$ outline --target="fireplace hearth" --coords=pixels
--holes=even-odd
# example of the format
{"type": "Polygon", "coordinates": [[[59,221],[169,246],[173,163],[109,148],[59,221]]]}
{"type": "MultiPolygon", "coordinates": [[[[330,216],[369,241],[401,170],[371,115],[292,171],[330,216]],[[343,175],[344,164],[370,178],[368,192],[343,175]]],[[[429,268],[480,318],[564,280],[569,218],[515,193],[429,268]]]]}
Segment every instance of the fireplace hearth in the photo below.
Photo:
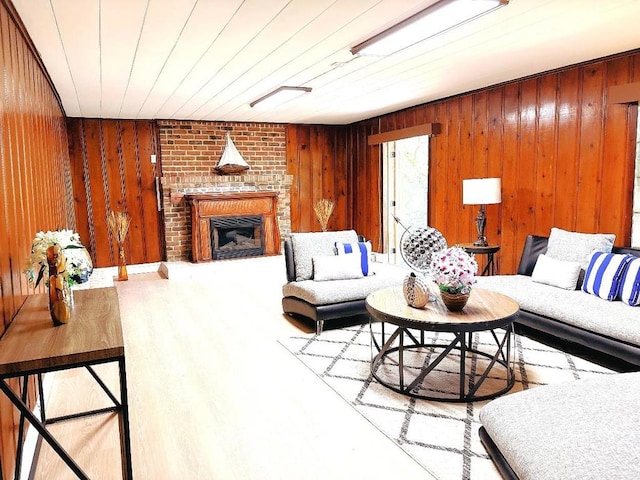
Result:
{"type": "Polygon", "coordinates": [[[264,239],[263,218],[259,215],[246,216],[215,218],[210,218],[211,245],[212,259],[216,260],[264,255],[264,239]]]}

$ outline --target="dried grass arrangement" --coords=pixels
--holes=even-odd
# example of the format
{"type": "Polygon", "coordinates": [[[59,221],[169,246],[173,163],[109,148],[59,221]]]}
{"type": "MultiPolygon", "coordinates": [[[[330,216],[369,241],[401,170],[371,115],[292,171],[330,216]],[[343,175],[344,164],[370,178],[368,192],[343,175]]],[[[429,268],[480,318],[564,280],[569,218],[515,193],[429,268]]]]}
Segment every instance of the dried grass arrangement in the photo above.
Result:
{"type": "Polygon", "coordinates": [[[122,212],[118,212],[110,211],[110,212],[107,218],[108,225],[112,234],[115,238],[119,246],[123,244],[127,235],[131,219],[126,213],[122,212]]]}
{"type": "Polygon", "coordinates": [[[124,248],[124,244],[128,231],[131,219],[126,213],[110,211],[109,215],[107,217],[107,223],[110,230],[118,245],[119,256],[118,267],[118,280],[128,280],[128,275],[126,267],[126,258],[124,248]]]}
{"type": "Polygon", "coordinates": [[[315,203],[313,207],[316,215],[321,226],[322,231],[326,231],[328,223],[334,209],[335,204],[331,199],[327,199],[323,198],[315,203]]]}

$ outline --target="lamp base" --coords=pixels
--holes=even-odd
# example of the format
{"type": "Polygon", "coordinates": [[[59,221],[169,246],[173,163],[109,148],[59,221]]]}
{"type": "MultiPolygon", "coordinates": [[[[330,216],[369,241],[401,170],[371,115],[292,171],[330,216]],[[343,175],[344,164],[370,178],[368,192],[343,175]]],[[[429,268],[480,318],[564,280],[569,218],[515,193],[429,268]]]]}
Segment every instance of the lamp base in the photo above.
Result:
{"type": "Polygon", "coordinates": [[[476,218],[476,227],[478,235],[477,239],[474,243],[474,246],[478,246],[485,247],[488,245],[484,232],[486,223],[485,209],[485,205],[481,205],[478,214],[476,218]]]}

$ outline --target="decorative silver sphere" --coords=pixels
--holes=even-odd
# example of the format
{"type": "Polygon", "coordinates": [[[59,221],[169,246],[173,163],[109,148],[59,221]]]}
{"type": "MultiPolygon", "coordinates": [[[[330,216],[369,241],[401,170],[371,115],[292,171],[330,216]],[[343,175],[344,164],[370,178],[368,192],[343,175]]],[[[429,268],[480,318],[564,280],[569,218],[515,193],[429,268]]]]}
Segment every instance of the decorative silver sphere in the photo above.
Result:
{"type": "Polygon", "coordinates": [[[400,242],[400,251],[403,259],[409,267],[419,272],[428,273],[430,269],[430,265],[433,254],[447,248],[447,243],[441,232],[432,227],[411,227],[403,233],[400,242]]]}

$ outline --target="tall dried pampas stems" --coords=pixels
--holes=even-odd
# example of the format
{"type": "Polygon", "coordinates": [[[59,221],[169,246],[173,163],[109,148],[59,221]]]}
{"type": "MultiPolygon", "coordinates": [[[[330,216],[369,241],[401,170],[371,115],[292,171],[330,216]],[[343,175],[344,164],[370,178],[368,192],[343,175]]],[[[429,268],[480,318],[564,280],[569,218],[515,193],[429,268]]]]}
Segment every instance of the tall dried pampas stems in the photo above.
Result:
{"type": "Polygon", "coordinates": [[[322,231],[326,231],[329,219],[333,211],[334,207],[334,203],[332,200],[323,198],[315,203],[313,207],[319,222],[321,226],[322,231]]]}
{"type": "Polygon", "coordinates": [[[122,212],[118,212],[110,211],[107,220],[108,225],[111,232],[114,236],[119,246],[123,244],[125,239],[128,232],[129,226],[131,219],[126,213],[122,212]]]}

